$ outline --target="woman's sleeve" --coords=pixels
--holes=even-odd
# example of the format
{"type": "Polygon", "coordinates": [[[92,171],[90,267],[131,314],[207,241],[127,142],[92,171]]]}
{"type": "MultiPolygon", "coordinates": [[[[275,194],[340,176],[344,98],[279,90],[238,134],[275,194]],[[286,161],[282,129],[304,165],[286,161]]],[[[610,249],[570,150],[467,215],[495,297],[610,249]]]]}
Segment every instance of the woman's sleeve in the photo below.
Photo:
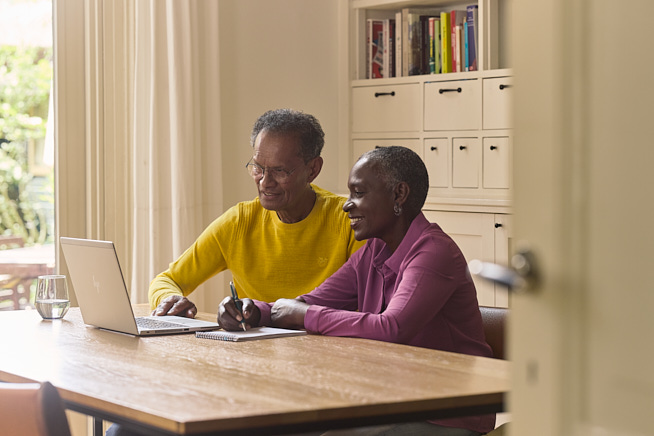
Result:
{"type": "Polygon", "coordinates": [[[452,269],[452,262],[449,256],[440,256],[433,252],[424,251],[413,254],[411,258],[405,260],[395,292],[383,312],[378,314],[356,312],[325,305],[316,305],[309,308],[305,321],[308,330],[325,335],[356,337],[401,343],[406,343],[418,333],[424,329],[426,325],[440,310],[453,293],[457,285],[452,274],[447,273],[452,269]]]}

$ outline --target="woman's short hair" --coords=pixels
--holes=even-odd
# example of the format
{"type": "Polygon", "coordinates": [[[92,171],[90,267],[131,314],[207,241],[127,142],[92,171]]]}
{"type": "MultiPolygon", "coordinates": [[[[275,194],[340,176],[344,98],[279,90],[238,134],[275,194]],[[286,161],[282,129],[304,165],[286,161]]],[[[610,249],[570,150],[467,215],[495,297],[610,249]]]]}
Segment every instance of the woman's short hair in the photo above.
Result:
{"type": "Polygon", "coordinates": [[[411,149],[400,146],[391,146],[387,147],[378,147],[363,154],[358,160],[365,158],[371,163],[375,163],[374,168],[378,175],[387,185],[389,190],[393,190],[400,182],[405,182],[409,187],[409,195],[405,207],[415,213],[419,213],[424,205],[429,189],[429,179],[427,169],[421,157],[411,149]]]}
{"type": "Polygon", "coordinates": [[[250,141],[253,148],[257,137],[261,131],[266,131],[271,133],[280,134],[296,135],[299,140],[301,151],[301,156],[306,163],[315,158],[320,156],[324,143],[324,133],[319,122],[314,116],[298,111],[286,108],[267,111],[257,119],[252,129],[250,141]]]}

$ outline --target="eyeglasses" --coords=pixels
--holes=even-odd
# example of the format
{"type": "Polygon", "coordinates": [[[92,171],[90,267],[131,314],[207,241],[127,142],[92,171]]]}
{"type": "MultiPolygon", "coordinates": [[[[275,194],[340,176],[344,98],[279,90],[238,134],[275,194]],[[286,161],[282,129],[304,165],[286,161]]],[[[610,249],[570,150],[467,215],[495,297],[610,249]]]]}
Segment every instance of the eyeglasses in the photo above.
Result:
{"type": "Polygon", "coordinates": [[[298,167],[291,170],[287,170],[280,168],[266,168],[259,165],[255,163],[251,160],[246,164],[246,168],[251,176],[255,179],[258,179],[262,177],[266,174],[277,182],[280,183],[284,183],[288,181],[291,175],[295,172],[298,167]]]}

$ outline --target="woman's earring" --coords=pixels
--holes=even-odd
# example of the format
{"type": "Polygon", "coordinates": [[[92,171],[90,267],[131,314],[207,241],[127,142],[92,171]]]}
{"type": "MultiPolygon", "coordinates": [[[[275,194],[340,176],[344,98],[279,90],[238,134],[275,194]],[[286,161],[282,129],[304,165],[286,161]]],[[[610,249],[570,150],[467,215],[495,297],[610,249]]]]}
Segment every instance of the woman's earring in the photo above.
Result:
{"type": "Polygon", "coordinates": [[[402,207],[400,206],[396,203],[394,206],[394,213],[396,216],[400,216],[402,212],[402,207]]]}

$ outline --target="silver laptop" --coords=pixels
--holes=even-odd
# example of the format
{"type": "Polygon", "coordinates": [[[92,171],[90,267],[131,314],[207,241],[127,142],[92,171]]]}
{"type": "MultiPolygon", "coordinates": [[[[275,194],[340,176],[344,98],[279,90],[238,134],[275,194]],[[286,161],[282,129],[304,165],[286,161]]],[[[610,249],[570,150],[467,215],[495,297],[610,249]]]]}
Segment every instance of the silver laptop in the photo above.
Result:
{"type": "Polygon", "coordinates": [[[220,328],[217,323],[176,316],[151,316],[135,318],[113,242],[61,237],[60,242],[74,289],[85,324],[116,332],[139,336],[186,333],[207,330],[214,330],[220,328]]]}

